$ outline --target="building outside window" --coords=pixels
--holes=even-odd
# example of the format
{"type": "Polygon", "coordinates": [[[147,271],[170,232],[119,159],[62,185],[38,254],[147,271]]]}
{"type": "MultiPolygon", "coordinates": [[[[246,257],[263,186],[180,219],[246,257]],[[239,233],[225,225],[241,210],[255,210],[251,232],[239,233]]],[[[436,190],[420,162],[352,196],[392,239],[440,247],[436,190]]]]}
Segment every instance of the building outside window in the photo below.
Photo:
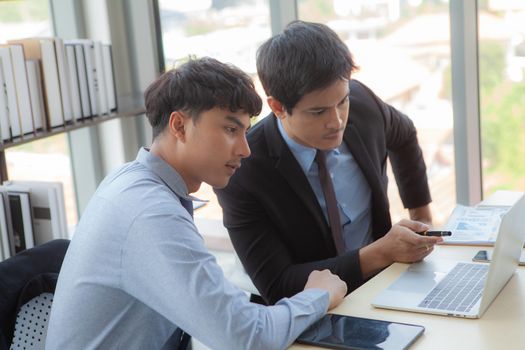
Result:
{"type": "MultiPolygon", "coordinates": [[[[159,4],[162,34],[163,53],[166,69],[170,69],[183,62],[187,61],[189,57],[198,57],[209,56],[226,63],[230,63],[235,65],[251,76],[261,97],[265,100],[265,95],[257,76],[255,59],[257,48],[267,39],[271,36],[269,0],[195,0],[191,1],[175,0],[160,0],[159,4]]],[[[203,183],[195,196],[209,201],[206,205],[195,211],[195,217],[222,219],[222,210],[219,205],[211,187],[203,183]]],[[[271,112],[264,102],[261,118],[271,112]]]]}
{"type": "Polygon", "coordinates": [[[492,0],[478,2],[479,34],[479,61],[481,132],[482,176],[483,192],[484,197],[490,196],[495,190],[525,190],[525,108],[524,100],[525,92],[525,15],[525,1],[492,0]]]}
{"type": "MultiPolygon", "coordinates": [[[[382,99],[408,115],[415,124],[426,164],[433,201],[431,205],[436,228],[445,223],[456,202],[450,47],[450,27],[449,0],[354,0],[297,0],[298,19],[324,23],[336,31],[349,47],[360,69],[352,77],[365,83],[382,99]]],[[[525,19],[525,4],[518,0],[479,0],[478,7],[479,36],[481,137],[483,197],[488,196],[498,189],[510,189],[517,190],[525,188],[525,163],[518,160],[525,157],[525,113],[520,98],[525,91],[524,75],[525,59],[525,30],[521,24],[525,19]]],[[[255,65],[255,53],[258,46],[271,35],[268,1],[202,0],[189,2],[160,0],[160,7],[165,61],[167,69],[191,56],[211,56],[223,61],[233,63],[251,75],[264,99],[264,94],[257,79],[255,65]]],[[[393,175],[389,169],[389,193],[393,222],[409,216],[399,198],[393,175]]],[[[204,186],[198,194],[212,202],[195,213],[209,217],[220,218],[222,214],[210,187],[204,186]]],[[[268,114],[268,108],[260,116],[268,114]]]]}
{"type": "MultiPolygon", "coordinates": [[[[432,206],[434,225],[438,227],[446,221],[456,202],[452,104],[450,85],[450,71],[449,9],[447,1],[425,1],[421,0],[399,1],[386,0],[364,1],[322,0],[298,0],[299,18],[304,20],[325,23],[339,34],[351,51],[360,69],[352,76],[367,85],[383,100],[409,116],[417,128],[419,140],[427,167],[427,173],[433,201],[432,206]]],[[[393,222],[409,217],[399,198],[397,187],[392,173],[389,168],[389,196],[393,222]]]]}

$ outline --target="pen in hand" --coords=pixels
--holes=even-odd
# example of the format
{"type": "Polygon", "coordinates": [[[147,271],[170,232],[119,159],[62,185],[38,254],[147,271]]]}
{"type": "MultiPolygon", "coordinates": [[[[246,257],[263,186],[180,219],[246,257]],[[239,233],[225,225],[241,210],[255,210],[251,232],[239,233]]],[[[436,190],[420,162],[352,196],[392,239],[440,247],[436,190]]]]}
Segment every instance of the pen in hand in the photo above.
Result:
{"type": "Polygon", "coordinates": [[[453,232],[449,231],[438,231],[426,230],[428,231],[416,232],[419,234],[425,236],[431,236],[438,237],[451,236],[453,232]]]}

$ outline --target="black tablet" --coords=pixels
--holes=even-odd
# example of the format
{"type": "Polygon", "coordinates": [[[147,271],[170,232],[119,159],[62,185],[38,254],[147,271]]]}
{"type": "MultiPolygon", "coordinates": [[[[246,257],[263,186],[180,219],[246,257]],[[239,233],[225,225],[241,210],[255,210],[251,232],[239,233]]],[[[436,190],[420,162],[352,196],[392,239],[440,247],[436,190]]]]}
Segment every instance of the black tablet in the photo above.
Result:
{"type": "Polygon", "coordinates": [[[333,314],[328,314],[311,326],[302,333],[297,340],[298,343],[314,345],[335,349],[352,349],[356,350],[367,349],[401,350],[406,349],[424,332],[424,327],[419,325],[401,323],[378,320],[333,314]]]}

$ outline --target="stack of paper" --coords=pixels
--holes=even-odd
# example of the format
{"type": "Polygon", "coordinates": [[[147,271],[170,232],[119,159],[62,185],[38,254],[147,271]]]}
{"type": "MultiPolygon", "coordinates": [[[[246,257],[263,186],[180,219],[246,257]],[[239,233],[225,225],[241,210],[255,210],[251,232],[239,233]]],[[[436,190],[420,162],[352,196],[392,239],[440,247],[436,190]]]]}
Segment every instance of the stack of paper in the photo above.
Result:
{"type": "Polygon", "coordinates": [[[523,192],[507,191],[497,191],[494,195],[474,207],[458,205],[454,209],[443,229],[452,232],[452,236],[444,237],[444,244],[490,245],[494,245],[502,218],[512,206],[523,194],[523,192]]]}

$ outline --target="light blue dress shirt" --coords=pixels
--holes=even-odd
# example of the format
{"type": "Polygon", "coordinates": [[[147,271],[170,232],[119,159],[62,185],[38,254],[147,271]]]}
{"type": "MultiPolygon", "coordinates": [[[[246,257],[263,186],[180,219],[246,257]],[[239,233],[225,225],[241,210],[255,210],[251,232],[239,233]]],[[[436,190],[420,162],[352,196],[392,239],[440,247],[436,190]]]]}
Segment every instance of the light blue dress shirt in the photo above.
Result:
{"type": "MultiPolygon", "coordinates": [[[[343,232],[343,237],[347,251],[361,248],[372,242],[371,190],[360,168],[344,141],[339,147],[326,153],[328,170],[332,180],[338,204],[343,232]]],[[[283,138],[305,174],[308,180],[328,222],[327,208],[319,177],[318,165],[315,161],[316,149],[301,145],[288,136],[280,120],[278,120],[278,128],[283,138]]]]}
{"type": "Polygon", "coordinates": [[[126,164],[104,179],[81,218],[61,269],[51,313],[46,345],[47,349],[161,349],[177,326],[181,328],[212,349],[282,349],[291,344],[304,329],[326,313],[329,301],[327,292],[319,289],[309,289],[269,307],[250,303],[245,293],[227,281],[215,259],[207,250],[190,215],[182,206],[179,197],[188,198],[187,189],[180,175],[164,161],[141,148],[135,161],[126,164]]]}

